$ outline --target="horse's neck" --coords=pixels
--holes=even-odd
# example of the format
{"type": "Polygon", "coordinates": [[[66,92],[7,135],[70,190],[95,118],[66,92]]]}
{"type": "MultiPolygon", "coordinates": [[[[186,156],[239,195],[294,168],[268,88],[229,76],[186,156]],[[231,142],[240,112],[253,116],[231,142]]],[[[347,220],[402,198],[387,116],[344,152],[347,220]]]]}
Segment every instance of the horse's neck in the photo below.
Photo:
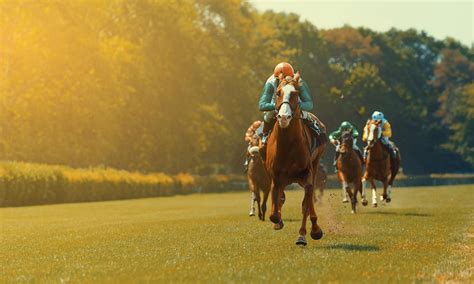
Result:
{"type": "Polygon", "coordinates": [[[384,153],[382,145],[382,142],[379,140],[377,140],[374,145],[369,151],[368,158],[369,160],[372,159],[370,158],[379,160],[384,158],[384,153]]]}
{"type": "Polygon", "coordinates": [[[304,137],[302,121],[299,116],[295,116],[288,127],[284,129],[280,128],[277,121],[274,127],[274,132],[276,137],[277,145],[282,146],[286,145],[291,146],[300,141],[303,142],[304,137]]]}

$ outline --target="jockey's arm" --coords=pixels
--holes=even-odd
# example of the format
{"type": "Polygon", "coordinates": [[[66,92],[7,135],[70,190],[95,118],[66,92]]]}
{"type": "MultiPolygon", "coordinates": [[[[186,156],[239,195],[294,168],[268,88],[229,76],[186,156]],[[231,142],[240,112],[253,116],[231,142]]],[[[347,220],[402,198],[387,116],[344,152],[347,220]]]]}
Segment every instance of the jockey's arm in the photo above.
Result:
{"type": "Polygon", "coordinates": [[[262,111],[270,111],[275,109],[275,105],[276,104],[272,103],[272,99],[274,91],[274,87],[270,83],[266,83],[262,92],[260,96],[259,103],[259,110],[262,111]]]}
{"type": "Polygon", "coordinates": [[[367,141],[368,137],[368,123],[367,123],[364,128],[363,132],[363,136],[362,139],[364,142],[367,141]]]}
{"type": "Polygon", "coordinates": [[[392,136],[392,132],[390,123],[387,121],[386,121],[383,127],[382,133],[382,137],[383,136],[387,138],[391,138],[392,136]]]}
{"type": "Polygon", "coordinates": [[[332,144],[336,144],[339,139],[341,135],[341,131],[339,129],[335,131],[334,131],[329,135],[329,139],[332,144]]]}
{"type": "Polygon", "coordinates": [[[313,102],[308,85],[306,83],[304,80],[301,80],[301,84],[302,83],[299,89],[300,91],[299,97],[300,99],[300,106],[301,110],[306,111],[311,111],[313,108],[313,102]]]}
{"type": "Polygon", "coordinates": [[[352,137],[355,139],[359,137],[359,132],[356,130],[358,129],[352,128],[352,137]]]}

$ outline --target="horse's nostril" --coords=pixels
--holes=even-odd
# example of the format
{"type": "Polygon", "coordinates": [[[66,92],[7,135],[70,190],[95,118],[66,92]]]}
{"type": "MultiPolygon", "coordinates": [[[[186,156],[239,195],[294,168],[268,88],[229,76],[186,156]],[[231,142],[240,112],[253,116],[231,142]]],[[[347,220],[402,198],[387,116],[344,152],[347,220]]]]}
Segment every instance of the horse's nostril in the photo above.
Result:
{"type": "Polygon", "coordinates": [[[278,113],[277,118],[281,119],[281,115],[279,114],[278,113]]]}
{"type": "Polygon", "coordinates": [[[291,119],[293,117],[290,115],[289,114],[288,119],[291,119]]]}

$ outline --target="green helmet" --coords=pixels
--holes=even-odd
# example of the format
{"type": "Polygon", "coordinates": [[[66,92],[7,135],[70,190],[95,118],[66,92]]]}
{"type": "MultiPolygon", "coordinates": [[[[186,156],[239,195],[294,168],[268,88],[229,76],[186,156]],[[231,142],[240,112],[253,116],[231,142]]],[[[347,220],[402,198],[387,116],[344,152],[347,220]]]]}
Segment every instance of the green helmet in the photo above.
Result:
{"type": "Polygon", "coordinates": [[[347,121],[343,121],[341,124],[341,130],[345,131],[346,130],[350,130],[352,127],[352,125],[347,121]]]}

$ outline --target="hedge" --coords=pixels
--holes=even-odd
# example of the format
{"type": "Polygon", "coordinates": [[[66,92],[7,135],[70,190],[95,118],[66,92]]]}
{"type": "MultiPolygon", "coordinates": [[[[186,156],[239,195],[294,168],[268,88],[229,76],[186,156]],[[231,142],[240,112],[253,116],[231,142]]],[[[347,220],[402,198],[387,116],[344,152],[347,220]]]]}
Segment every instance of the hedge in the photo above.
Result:
{"type": "Polygon", "coordinates": [[[245,188],[245,180],[243,176],[218,175],[198,176],[183,173],[176,175],[169,175],[162,173],[153,173],[147,174],[107,168],[74,169],[66,166],[62,166],[15,162],[0,162],[0,207],[79,202],[100,201],[165,196],[180,194],[201,193],[240,190],[245,188]]]}

